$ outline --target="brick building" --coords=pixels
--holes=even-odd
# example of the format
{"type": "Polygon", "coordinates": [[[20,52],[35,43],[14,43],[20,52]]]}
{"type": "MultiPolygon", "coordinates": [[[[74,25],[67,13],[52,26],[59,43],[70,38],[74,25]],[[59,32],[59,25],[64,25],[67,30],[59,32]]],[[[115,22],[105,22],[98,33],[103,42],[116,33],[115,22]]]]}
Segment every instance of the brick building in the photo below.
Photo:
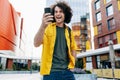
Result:
{"type": "Polygon", "coordinates": [[[91,7],[92,5],[92,15],[94,31],[94,46],[96,51],[92,52],[93,53],[97,52],[95,53],[97,54],[92,56],[92,60],[93,68],[96,69],[97,69],[95,73],[97,73],[99,77],[100,76],[110,78],[112,78],[111,61],[110,63],[109,49],[108,44],[109,40],[112,40],[113,41],[113,45],[115,52],[115,68],[118,70],[114,70],[115,72],[115,76],[116,78],[120,78],[120,76],[118,76],[118,71],[120,71],[120,50],[119,46],[120,42],[120,21],[119,23],[120,19],[120,0],[92,0],[91,7]],[[105,71],[101,72],[98,70],[100,69],[103,68],[104,70],[105,71]],[[106,74],[108,75],[103,75],[106,74]]]}
{"type": "MultiPolygon", "coordinates": [[[[111,40],[113,41],[114,45],[116,44],[120,44],[120,22],[119,24],[120,18],[120,1],[118,0],[93,0],[92,3],[92,11],[93,19],[94,33],[94,37],[95,49],[106,47],[108,46],[108,41],[111,40]]],[[[110,59],[108,57],[110,56],[107,54],[104,55],[99,56],[102,58],[102,57],[103,56],[103,57],[106,56],[106,59],[104,58],[104,60],[106,60],[110,59]]],[[[116,50],[115,53],[116,51],[116,56],[120,54],[120,50],[116,50]]],[[[97,63],[96,66],[93,67],[95,68],[97,67],[97,63]]]]}

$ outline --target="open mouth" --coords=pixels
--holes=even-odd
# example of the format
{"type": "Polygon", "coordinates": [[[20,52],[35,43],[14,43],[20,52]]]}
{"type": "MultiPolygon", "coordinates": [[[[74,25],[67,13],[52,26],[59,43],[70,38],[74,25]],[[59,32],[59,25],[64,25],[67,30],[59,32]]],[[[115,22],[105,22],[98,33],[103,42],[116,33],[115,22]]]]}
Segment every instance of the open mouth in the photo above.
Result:
{"type": "Polygon", "coordinates": [[[63,17],[56,17],[56,19],[61,19],[63,17]]]}

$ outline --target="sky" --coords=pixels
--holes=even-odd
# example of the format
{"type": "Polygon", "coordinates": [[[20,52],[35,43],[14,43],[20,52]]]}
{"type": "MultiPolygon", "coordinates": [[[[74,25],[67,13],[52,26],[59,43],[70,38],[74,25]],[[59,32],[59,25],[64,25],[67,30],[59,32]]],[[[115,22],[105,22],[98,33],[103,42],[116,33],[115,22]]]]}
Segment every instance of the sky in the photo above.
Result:
{"type": "Polygon", "coordinates": [[[40,58],[41,54],[41,48],[42,50],[41,46],[37,48],[34,47],[33,44],[34,37],[39,28],[41,23],[42,17],[44,10],[45,5],[46,7],[46,0],[9,0],[9,1],[15,9],[16,11],[21,13],[21,17],[22,17],[24,18],[23,29],[27,37],[27,41],[26,45],[27,47],[25,51],[26,52],[25,56],[31,57],[35,57],[40,58]]]}

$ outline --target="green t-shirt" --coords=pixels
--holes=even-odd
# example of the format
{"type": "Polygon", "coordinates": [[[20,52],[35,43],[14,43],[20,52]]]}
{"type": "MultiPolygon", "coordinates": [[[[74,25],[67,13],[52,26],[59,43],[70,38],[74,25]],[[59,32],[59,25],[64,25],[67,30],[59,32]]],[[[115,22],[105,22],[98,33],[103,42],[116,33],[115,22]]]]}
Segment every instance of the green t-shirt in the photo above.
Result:
{"type": "Polygon", "coordinates": [[[69,60],[68,55],[67,51],[68,52],[67,44],[65,36],[65,28],[63,27],[64,28],[58,27],[56,27],[56,42],[55,43],[53,56],[52,65],[51,71],[53,72],[54,71],[59,71],[64,70],[68,68],[69,60]]]}

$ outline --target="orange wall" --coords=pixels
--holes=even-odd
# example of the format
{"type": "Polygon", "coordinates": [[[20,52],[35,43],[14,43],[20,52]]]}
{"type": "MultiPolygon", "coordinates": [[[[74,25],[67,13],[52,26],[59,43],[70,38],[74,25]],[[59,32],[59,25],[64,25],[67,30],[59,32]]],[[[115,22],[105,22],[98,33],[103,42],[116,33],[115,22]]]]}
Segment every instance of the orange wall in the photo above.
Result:
{"type": "Polygon", "coordinates": [[[14,47],[16,46],[15,40],[17,35],[17,30],[16,30],[18,15],[17,13],[12,6],[8,1],[9,0],[0,0],[0,50],[10,50],[14,51],[14,47]]]}

